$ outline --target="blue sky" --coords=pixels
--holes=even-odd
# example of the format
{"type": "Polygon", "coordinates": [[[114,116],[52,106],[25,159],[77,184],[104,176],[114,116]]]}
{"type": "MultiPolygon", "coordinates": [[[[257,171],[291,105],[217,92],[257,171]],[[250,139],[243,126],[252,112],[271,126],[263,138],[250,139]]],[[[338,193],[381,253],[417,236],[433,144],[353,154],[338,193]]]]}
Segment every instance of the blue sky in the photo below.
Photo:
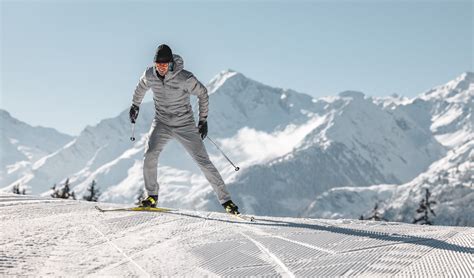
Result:
{"type": "MultiPolygon", "coordinates": [[[[394,93],[411,97],[452,79],[466,71],[474,71],[473,39],[473,1],[390,1],[381,1],[173,1],[1,1],[1,84],[0,107],[10,112],[13,116],[30,124],[52,127],[75,136],[87,125],[94,125],[104,118],[115,116],[130,105],[132,93],[142,72],[152,61],[155,49],[161,43],[166,43],[184,57],[185,67],[192,72],[205,84],[221,70],[234,69],[253,79],[272,86],[293,89],[316,97],[332,95],[345,90],[359,90],[370,96],[385,96],[394,93]]],[[[150,92],[145,100],[152,99],[150,92]]]]}

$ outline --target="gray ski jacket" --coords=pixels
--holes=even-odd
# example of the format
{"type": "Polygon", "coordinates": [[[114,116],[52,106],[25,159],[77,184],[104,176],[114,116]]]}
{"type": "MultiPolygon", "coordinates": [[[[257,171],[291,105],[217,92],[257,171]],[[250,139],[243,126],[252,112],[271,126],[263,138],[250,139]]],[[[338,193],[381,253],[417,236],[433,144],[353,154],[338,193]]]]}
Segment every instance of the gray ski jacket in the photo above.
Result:
{"type": "Polygon", "coordinates": [[[148,89],[152,89],[155,109],[155,119],[169,126],[183,126],[190,123],[194,123],[193,113],[190,101],[190,95],[196,95],[199,100],[199,120],[206,120],[208,113],[208,109],[209,99],[206,87],[190,72],[184,69],[184,62],[180,55],[173,54],[174,65],[173,70],[169,70],[163,81],[158,77],[154,66],[148,67],[143,74],[140,79],[134,93],[132,102],[139,107],[148,89]]]}

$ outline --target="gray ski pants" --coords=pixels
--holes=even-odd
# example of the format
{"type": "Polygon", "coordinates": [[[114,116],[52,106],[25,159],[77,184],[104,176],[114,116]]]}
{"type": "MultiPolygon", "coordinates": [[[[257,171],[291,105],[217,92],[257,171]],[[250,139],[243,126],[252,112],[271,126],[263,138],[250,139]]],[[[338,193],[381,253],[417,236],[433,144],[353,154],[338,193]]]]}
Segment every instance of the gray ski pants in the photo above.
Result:
{"type": "Polygon", "coordinates": [[[171,127],[166,125],[155,119],[152,124],[145,152],[143,169],[145,185],[148,195],[158,195],[159,189],[159,185],[157,181],[157,175],[158,159],[159,155],[168,141],[174,138],[178,140],[196,162],[215,192],[220,203],[222,204],[231,199],[226,186],[220,174],[213,164],[210,160],[198,130],[193,121],[189,124],[179,127],[171,127]]]}

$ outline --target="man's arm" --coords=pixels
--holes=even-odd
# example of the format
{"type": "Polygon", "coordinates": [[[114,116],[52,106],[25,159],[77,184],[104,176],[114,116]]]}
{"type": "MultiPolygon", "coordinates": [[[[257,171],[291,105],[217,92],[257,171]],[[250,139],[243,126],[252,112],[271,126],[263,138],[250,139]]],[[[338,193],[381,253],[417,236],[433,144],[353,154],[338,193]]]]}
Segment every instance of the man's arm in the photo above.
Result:
{"type": "Polygon", "coordinates": [[[190,94],[195,95],[198,97],[199,103],[199,121],[207,121],[208,111],[209,98],[208,94],[207,89],[194,75],[192,75],[186,80],[187,89],[190,94]]]}
{"type": "Polygon", "coordinates": [[[132,124],[135,124],[137,118],[139,113],[139,107],[144,97],[146,92],[149,88],[148,82],[147,82],[146,78],[146,74],[147,70],[145,70],[145,71],[141,77],[136,87],[132,100],[132,104],[129,113],[129,117],[132,124]]]}
{"type": "Polygon", "coordinates": [[[141,106],[140,105],[144,97],[146,92],[149,88],[148,82],[146,79],[146,71],[147,73],[146,69],[145,71],[141,77],[137,85],[133,96],[132,103],[137,106],[141,106]]]}

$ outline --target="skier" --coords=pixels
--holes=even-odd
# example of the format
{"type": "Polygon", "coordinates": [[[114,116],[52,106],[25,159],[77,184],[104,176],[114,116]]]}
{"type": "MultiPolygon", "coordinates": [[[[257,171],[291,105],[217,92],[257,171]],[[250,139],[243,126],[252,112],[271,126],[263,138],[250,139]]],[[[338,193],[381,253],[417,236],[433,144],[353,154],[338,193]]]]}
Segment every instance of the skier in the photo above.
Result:
{"type": "Polygon", "coordinates": [[[150,131],[145,153],[143,170],[145,186],[148,196],[139,206],[144,207],[155,207],[158,201],[159,185],[157,181],[158,156],[168,141],[173,138],[178,140],[196,162],[216,193],[219,201],[227,212],[233,214],[239,214],[238,208],[232,201],[230,195],[220,174],[210,160],[203,142],[208,132],[207,118],[208,114],[208,95],[206,87],[190,72],[184,69],[184,61],[179,55],[173,54],[169,46],[162,44],[157,48],[154,60],[154,66],[148,67],[141,77],[134,93],[131,107],[129,113],[130,120],[134,125],[139,113],[139,107],[148,89],[152,89],[155,109],[155,116],[150,131]],[[190,94],[197,95],[199,102],[199,120],[197,128],[190,102],[190,94]]]}

